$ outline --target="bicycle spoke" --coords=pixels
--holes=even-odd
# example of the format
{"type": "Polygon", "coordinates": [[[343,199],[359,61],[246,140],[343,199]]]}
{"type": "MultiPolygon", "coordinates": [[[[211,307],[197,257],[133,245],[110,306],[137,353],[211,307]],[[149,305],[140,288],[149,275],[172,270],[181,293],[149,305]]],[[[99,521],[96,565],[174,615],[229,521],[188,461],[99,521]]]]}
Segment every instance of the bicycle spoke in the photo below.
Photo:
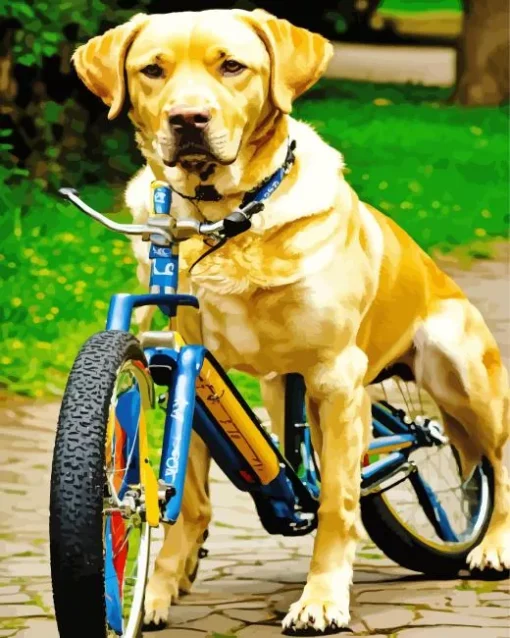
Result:
{"type": "Polygon", "coordinates": [[[384,380],[380,384],[384,394],[384,396],[386,403],[389,403],[389,399],[384,380]]]}
{"type": "Polygon", "coordinates": [[[406,407],[406,411],[410,417],[412,415],[412,411],[410,406],[409,405],[401,386],[402,382],[398,377],[394,380],[400,392],[402,398],[406,407]]]}

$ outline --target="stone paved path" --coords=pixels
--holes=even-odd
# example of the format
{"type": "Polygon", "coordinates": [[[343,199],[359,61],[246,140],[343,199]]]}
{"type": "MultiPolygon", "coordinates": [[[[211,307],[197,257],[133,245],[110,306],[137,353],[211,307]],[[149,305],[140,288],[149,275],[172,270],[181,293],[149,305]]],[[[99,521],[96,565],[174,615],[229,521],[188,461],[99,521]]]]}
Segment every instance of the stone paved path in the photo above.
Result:
{"type": "MultiPolygon", "coordinates": [[[[250,499],[235,490],[215,467],[211,489],[214,506],[214,519],[207,544],[210,556],[203,560],[194,592],[171,610],[171,627],[158,634],[161,638],[211,637],[268,638],[281,635],[279,623],[289,604],[297,598],[305,579],[312,547],[313,538],[289,539],[268,536],[260,528],[250,499]]],[[[0,404],[0,488],[2,495],[0,515],[0,638],[58,638],[53,615],[48,559],[47,522],[51,453],[58,404],[37,404],[10,399],[0,404]]],[[[392,638],[510,638],[510,593],[508,581],[488,582],[468,580],[430,581],[400,568],[383,556],[366,538],[358,550],[353,591],[352,635],[388,636],[392,638]]],[[[508,255],[508,250],[497,262],[479,262],[471,272],[464,272],[450,264],[445,265],[479,306],[496,334],[508,365],[510,354],[509,318],[510,312],[508,255]]]]}
{"type": "Polygon", "coordinates": [[[325,73],[326,77],[378,83],[407,83],[434,86],[451,87],[455,81],[455,75],[456,53],[453,47],[373,45],[334,42],[334,54],[325,73]]]}

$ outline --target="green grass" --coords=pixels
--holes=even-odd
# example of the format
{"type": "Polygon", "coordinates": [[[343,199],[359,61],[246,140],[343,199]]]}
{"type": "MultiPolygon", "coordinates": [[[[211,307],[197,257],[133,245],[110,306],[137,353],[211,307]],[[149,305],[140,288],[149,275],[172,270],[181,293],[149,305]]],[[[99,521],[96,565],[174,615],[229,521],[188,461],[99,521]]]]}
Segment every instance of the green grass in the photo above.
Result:
{"type": "Polygon", "coordinates": [[[377,10],[385,14],[406,14],[443,11],[452,12],[460,12],[462,8],[460,0],[383,0],[377,10]]]}
{"type": "Polygon", "coordinates": [[[311,123],[326,140],[343,152],[348,171],[347,177],[362,199],[383,211],[404,227],[426,250],[437,249],[447,252],[461,245],[480,250],[480,241],[508,236],[508,201],[509,197],[508,172],[508,108],[489,108],[465,109],[440,104],[449,95],[446,90],[407,86],[364,84],[350,82],[324,81],[309,93],[308,99],[300,102],[296,111],[299,117],[311,123]]]}
{"type": "MultiPolygon", "coordinates": [[[[348,178],[362,198],[392,216],[427,250],[438,248],[446,251],[462,245],[474,255],[486,253],[489,240],[508,236],[508,164],[507,109],[463,109],[439,105],[445,94],[443,90],[324,81],[298,103],[295,115],[310,122],[332,144],[343,151],[348,169],[348,178]]],[[[140,291],[135,276],[136,265],[127,240],[98,225],[52,195],[38,190],[31,182],[12,187],[0,186],[2,252],[0,256],[0,272],[2,277],[1,322],[3,351],[0,355],[0,384],[11,391],[37,397],[60,394],[77,351],[89,336],[104,327],[109,298],[113,293],[140,291]]],[[[83,188],[82,193],[92,206],[104,211],[121,209],[121,191],[103,186],[83,188]]],[[[234,375],[250,404],[260,403],[258,387],[249,377],[234,375]]],[[[127,219],[125,212],[115,219],[127,219]]]]}

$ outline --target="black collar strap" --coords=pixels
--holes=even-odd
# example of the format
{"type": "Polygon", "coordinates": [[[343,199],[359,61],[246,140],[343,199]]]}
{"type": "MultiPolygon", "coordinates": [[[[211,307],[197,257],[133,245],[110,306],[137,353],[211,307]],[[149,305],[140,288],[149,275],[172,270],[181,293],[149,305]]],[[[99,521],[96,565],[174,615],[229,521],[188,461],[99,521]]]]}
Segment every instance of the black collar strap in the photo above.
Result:
{"type": "Polygon", "coordinates": [[[287,153],[283,164],[278,170],[253,189],[245,193],[241,205],[241,209],[253,201],[261,201],[271,194],[278,187],[285,176],[290,170],[295,160],[296,140],[290,140],[288,146],[287,153]],[[265,190],[269,185],[272,191],[266,195],[265,190]]]}

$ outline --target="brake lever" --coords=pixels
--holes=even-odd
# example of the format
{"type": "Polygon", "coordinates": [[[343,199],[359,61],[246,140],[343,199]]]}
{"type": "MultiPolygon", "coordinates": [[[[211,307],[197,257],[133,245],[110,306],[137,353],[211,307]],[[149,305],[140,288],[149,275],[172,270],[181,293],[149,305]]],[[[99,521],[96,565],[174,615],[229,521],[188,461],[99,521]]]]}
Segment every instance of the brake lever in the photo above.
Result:
{"type": "Polygon", "coordinates": [[[253,201],[245,207],[241,209],[237,209],[223,220],[223,233],[226,238],[231,238],[251,229],[251,217],[264,209],[264,204],[261,202],[253,201]]]}

